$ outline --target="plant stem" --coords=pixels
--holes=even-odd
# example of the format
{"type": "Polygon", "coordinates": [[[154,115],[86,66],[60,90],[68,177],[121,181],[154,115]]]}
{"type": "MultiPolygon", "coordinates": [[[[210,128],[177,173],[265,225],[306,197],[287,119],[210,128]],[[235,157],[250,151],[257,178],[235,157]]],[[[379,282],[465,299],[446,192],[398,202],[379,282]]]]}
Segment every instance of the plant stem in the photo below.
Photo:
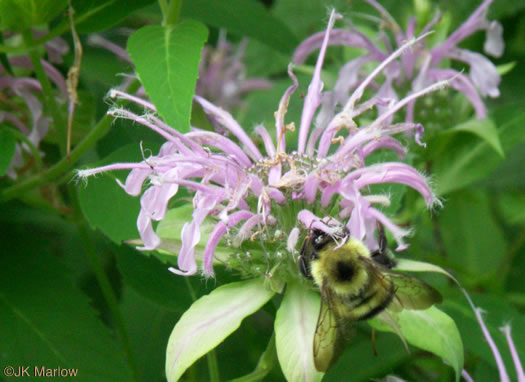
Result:
{"type": "Polygon", "coordinates": [[[220,378],[218,364],[217,360],[216,353],[213,349],[206,354],[209,373],[209,378],[211,382],[220,382],[220,378]]]}
{"type": "Polygon", "coordinates": [[[173,25],[178,22],[179,17],[182,5],[182,0],[171,0],[167,12],[168,13],[164,15],[164,19],[163,24],[165,26],[173,25]]]}
{"type": "MultiPolygon", "coordinates": [[[[215,351],[213,349],[206,354],[209,373],[209,378],[210,382],[219,382],[220,380],[219,368],[215,351]]],[[[197,299],[196,294],[188,278],[186,276],[185,281],[191,298],[194,303],[197,299]]]]}
{"type": "Polygon", "coordinates": [[[256,367],[254,371],[242,377],[231,380],[230,382],[254,382],[262,380],[272,369],[275,363],[277,358],[275,345],[275,332],[274,332],[265,350],[261,356],[256,367]]]}
{"type": "MultiPolygon", "coordinates": [[[[60,151],[63,157],[66,151],[66,144],[67,138],[65,121],[62,116],[60,109],[53,93],[53,89],[49,80],[43,68],[39,54],[36,50],[30,50],[29,53],[30,59],[37,78],[40,83],[46,104],[52,116],[54,127],[57,133],[60,151]]],[[[30,29],[23,32],[23,39],[26,45],[29,45],[33,41],[30,29]]]]}
{"type": "MultiPolygon", "coordinates": [[[[0,194],[0,201],[6,201],[19,196],[23,192],[52,181],[60,177],[67,171],[72,168],[82,155],[86,152],[105,134],[113,119],[110,115],[105,115],[99,122],[70,153],[69,160],[65,157],[47,170],[41,173],[37,174],[3,190],[0,194]]],[[[137,90],[140,85],[137,81],[126,90],[132,93],[137,90]]],[[[120,101],[117,106],[125,103],[124,101],[120,101]]]]}
{"type": "MultiPolygon", "coordinates": [[[[105,300],[107,303],[112,315],[115,324],[116,330],[124,351],[133,376],[133,381],[139,382],[140,380],[137,364],[131,346],[124,322],[119,308],[117,298],[108,278],[98,257],[96,249],[90,236],[88,229],[83,222],[79,222],[78,227],[79,235],[84,245],[85,250],[90,267],[94,273],[105,300]]],[[[79,207],[75,206],[76,214],[79,214],[79,207]]],[[[73,187],[69,187],[70,191],[74,192],[73,187]]],[[[73,199],[77,195],[71,195],[73,199]]]]}
{"type": "Polygon", "coordinates": [[[162,16],[163,14],[163,20],[162,22],[164,26],[166,21],[169,10],[168,0],[158,0],[159,6],[161,10],[162,16]]]}

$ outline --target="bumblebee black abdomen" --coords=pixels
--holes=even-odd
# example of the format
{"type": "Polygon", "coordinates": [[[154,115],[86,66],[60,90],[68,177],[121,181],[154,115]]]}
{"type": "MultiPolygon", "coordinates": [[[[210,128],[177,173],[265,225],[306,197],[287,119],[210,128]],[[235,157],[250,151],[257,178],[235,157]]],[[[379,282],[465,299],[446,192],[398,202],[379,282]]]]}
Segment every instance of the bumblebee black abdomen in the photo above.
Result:
{"type": "Polygon", "coordinates": [[[345,299],[346,310],[339,312],[340,315],[348,319],[357,321],[370,319],[388,307],[395,295],[395,288],[393,282],[388,279],[384,279],[380,284],[373,283],[365,287],[359,295],[349,296],[345,299]]]}

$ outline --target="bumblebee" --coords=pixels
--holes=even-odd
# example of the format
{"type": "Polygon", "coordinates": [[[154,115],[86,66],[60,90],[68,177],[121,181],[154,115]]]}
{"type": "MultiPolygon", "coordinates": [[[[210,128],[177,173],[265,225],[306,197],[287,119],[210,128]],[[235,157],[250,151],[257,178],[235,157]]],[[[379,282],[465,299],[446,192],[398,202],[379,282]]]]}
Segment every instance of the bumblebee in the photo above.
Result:
{"type": "Polygon", "coordinates": [[[422,310],[442,301],[440,293],[431,286],[420,280],[394,271],[395,261],[388,253],[387,242],[381,225],[378,230],[379,234],[379,248],[372,253],[361,241],[351,237],[346,229],[341,229],[339,233],[329,234],[317,229],[312,230],[303,243],[298,262],[300,271],[305,277],[314,281],[321,291],[321,308],[314,337],[314,358],[316,369],[325,373],[343,350],[346,329],[352,322],[370,319],[386,309],[397,311],[404,309],[422,310]]]}

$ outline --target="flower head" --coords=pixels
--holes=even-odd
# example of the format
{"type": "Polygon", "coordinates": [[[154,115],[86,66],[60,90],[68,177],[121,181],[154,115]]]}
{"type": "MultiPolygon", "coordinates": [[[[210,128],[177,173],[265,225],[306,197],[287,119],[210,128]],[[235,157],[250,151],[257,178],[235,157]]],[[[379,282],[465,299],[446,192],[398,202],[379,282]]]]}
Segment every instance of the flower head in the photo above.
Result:
{"type": "MultiPolygon", "coordinates": [[[[426,45],[426,39],[414,45],[402,55],[400,62],[394,62],[383,73],[385,77],[383,84],[377,84],[377,97],[387,94],[397,96],[408,84],[410,88],[409,93],[416,92],[437,81],[449,78],[451,87],[464,94],[473,106],[477,117],[481,119],[486,116],[486,110],[481,97],[498,97],[500,78],[493,63],[483,55],[458,47],[463,40],[478,31],[486,30],[486,38],[484,46],[485,53],[498,58],[503,52],[502,26],[496,21],[489,21],[486,17],[487,11],[492,0],[485,0],[458,29],[443,42],[432,47],[426,45]],[[461,72],[443,65],[446,58],[470,65],[470,71],[468,77],[461,72]]],[[[416,26],[415,18],[411,18],[406,29],[402,29],[388,12],[376,0],[364,0],[379,11],[384,20],[385,27],[393,32],[395,39],[393,47],[384,34],[375,42],[356,29],[334,29],[331,33],[331,45],[353,46],[364,49],[366,53],[350,61],[341,69],[339,78],[334,88],[334,94],[326,105],[329,110],[336,104],[344,105],[351,91],[356,88],[366,75],[365,64],[372,62],[380,62],[406,41],[414,38],[416,26]]],[[[302,64],[310,54],[319,48],[323,39],[323,33],[318,33],[303,41],[295,51],[293,63],[302,64]]],[[[438,14],[430,23],[422,28],[422,34],[427,33],[440,21],[441,15],[438,14]]],[[[410,122],[414,120],[414,111],[415,99],[408,105],[406,121],[410,122]]]]}
{"type": "MultiPolygon", "coordinates": [[[[13,158],[7,171],[7,176],[13,179],[18,178],[17,170],[23,167],[27,162],[26,154],[31,151],[29,145],[36,149],[46,135],[49,127],[50,119],[45,113],[41,99],[42,88],[40,84],[32,75],[33,68],[30,57],[24,55],[8,57],[9,69],[0,63],[0,121],[10,125],[21,133],[26,139],[24,143],[17,144],[13,158]],[[18,76],[12,73],[12,69],[25,74],[18,76]]],[[[58,99],[64,103],[67,98],[66,82],[63,76],[51,63],[62,63],[62,55],[68,52],[68,46],[62,38],[58,37],[45,44],[49,61],[42,59],[41,63],[45,73],[58,89],[58,99]]],[[[14,38],[17,36],[7,33],[8,38],[14,38]]]]}
{"type": "MultiPolygon", "coordinates": [[[[294,122],[285,123],[286,110],[292,94],[298,85],[291,66],[288,71],[293,83],[282,96],[276,114],[275,139],[264,126],[257,126],[254,131],[263,143],[264,150],[257,145],[229,113],[200,96],[194,96],[206,113],[226,131],[228,135],[193,128],[189,133],[183,134],[168,126],[154,115],[155,107],[148,102],[119,91],[112,91],[111,96],[125,98],[141,104],[149,113],[142,116],[120,108],[111,110],[112,115],[133,120],[154,130],[167,139],[158,154],[144,159],[141,163],[120,163],[77,172],[81,178],[110,170],[131,169],[125,183],[121,185],[128,194],[138,196],[147,180],[147,188],[141,197],[141,208],[137,224],[143,243],[142,249],[156,249],[162,242],[154,231],[152,222],[164,219],[171,198],[183,187],[193,192],[193,215],[182,227],[178,267],[171,270],[176,274],[191,275],[198,271],[194,250],[201,239],[201,227],[205,221],[213,222],[214,227],[205,246],[202,268],[204,275],[213,275],[213,256],[219,242],[230,247],[231,252],[257,265],[245,271],[249,274],[257,273],[259,258],[266,269],[280,263],[294,265],[298,240],[309,228],[317,228],[327,232],[345,225],[351,236],[363,241],[372,251],[378,247],[375,231],[378,222],[393,234],[400,251],[407,246],[404,239],[410,231],[397,225],[379,209],[390,203],[389,196],[372,194],[368,187],[375,184],[394,183],[407,185],[420,193],[429,207],[439,203],[425,177],[409,165],[395,161],[367,165],[368,157],[378,149],[394,150],[402,160],[406,150],[392,135],[411,130],[418,141],[423,131],[421,124],[407,122],[391,124],[392,115],[418,97],[447,85],[443,80],[398,101],[375,97],[363,102],[360,97],[376,76],[397,60],[418,39],[412,39],[384,59],[377,67],[355,90],[341,111],[327,121],[326,127],[313,127],[313,120],[325,96],[320,74],[334,23],[340,16],[332,12],[317,61],[314,74],[306,95],[299,125],[297,150],[286,148],[285,134],[296,128],[294,122]],[[355,121],[358,116],[375,105],[378,111],[376,119],[364,126],[358,127],[355,121]]],[[[283,266],[283,273],[292,268],[283,266]]]]}

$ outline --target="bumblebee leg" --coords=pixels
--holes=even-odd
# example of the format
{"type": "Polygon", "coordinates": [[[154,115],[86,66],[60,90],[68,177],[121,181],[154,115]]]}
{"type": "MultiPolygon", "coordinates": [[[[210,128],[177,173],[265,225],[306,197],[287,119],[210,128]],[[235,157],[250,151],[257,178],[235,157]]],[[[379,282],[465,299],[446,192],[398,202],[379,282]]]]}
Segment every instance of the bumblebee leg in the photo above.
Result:
{"type": "Polygon", "coordinates": [[[310,280],[313,279],[312,275],[311,275],[308,263],[306,260],[305,256],[301,255],[298,258],[298,264],[300,272],[304,275],[303,276],[310,280]]]}

